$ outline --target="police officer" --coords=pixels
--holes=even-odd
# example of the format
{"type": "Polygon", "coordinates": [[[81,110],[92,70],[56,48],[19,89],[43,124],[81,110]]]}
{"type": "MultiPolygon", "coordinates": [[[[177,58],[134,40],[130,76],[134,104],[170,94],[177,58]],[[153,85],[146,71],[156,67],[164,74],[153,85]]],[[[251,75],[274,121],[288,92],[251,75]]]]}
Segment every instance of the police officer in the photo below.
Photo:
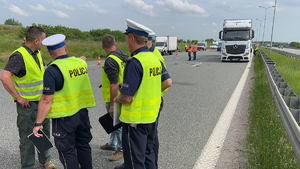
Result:
{"type": "MultiPolygon", "coordinates": [[[[161,92],[161,103],[158,116],[156,122],[156,134],[154,143],[153,148],[155,155],[155,160],[156,168],[158,168],[158,159],[159,145],[159,141],[157,131],[157,129],[160,113],[162,111],[163,107],[163,95],[167,92],[168,88],[166,89],[161,92]]],[[[153,53],[159,60],[162,64],[162,68],[163,66],[166,70],[166,67],[164,59],[158,49],[153,46],[152,43],[152,38],[155,34],[154,32],[150,32],[148,36],[148,41],[147,45],[149,49],[149,51],[153,53]]],[[[172,84],[172,82],[171,77],[168,77],[165,81],[164,83],[167,83],[167,85],[169,88],[172,84]]],[[[167,72],[162,72],[162,74],[165,74],[167,72]]]]}
{"type": "Polygon", "coordinates": [[[124,160],[124,166],[126,169],[133,168],[139,169],[140,168],[147,168],[151,169],[156,168],[155,161],[155,155],[153,149],[153,144],[156,134],[156,123],[155,123],[159,110],[161,102],[161,91],[166,89],[168,87],[163,83],[165,75],[161,76],[162,68],[160,61],[148,49],[146,45],[148,35],[152,30],[127,18],[127,23],[128,27],[125,33],[127,42],[126,43],[133,58],[128,61],[125,68],[122,88],[119,95],[113,100],[122,104],[121,109],[120,121],[123,121],[123,127],[122,136],[124,160]]]}
{"type": "MultiPolygon", "coordinates": [[[[2,82],[5,89],[10,93],[13,100],[15,101],[17,109],[17,124],[20,140],[19,149],[20,147],[21,167],[23,169],[32,169],[35,165],[35,147],[27,137],[32,131],[35,118],[36,119],[38,103],[42,95],[43,83],[44,66],[40,51],[42,47],[42,40],[46,38],[45,32],[43,29],[36,26],[30,26],[26,33],[26,39],[20,48],[16,49],[10,57],[8,62],[4,69],[0,79],[2,82]]],[[[55,167],[51,161],[51,155],[49,150],[38,154],[38,158],[41,166],[43,166],[47,169],[51,169],[55,167]]],[[[43,125],[45,134],[50,138],[50,122],[48,118],[40,125],[43,125]]]]}
{"type": "Polygon", "coordinates": [[[49,54],[51,55],[54,60],[45,71],[43,94],[39,102],[38,111],[36,122],[34,125],[33,132],[36,137],[43,136],[37,131],[44,128],[40,124],[47,118],[52,118],[52,132],[57,150],[58,150],[60,159],[65,169],[92,169],[91,149],[89,142],[91,141],[92,137],[90,130],[91,127],[87,107],[95,107],[95,101],[88,74],[87,66],[86,62],[82,59],[69,56],[66,52],[66,48],[64,40],[65,36],[61,34],[55,34],[43,40],[43,45],[47,46],[49,54]]]}
{"type": "MultiPolygon", "coordinates": [[[[114,37],[111,35],[105,35],[102,39],[102,47],[107,55],[104,63],[102,69],[102,76],[101,78],[103,99],[105,103],[106,109],[113,119],[114,105],[113,100],[118,94],[119,83],[123,83],[123,74],[124,70],[128,57],[121,49],[116,48],[117,44],[114,37]]],[[[100,148],[106,150],[113,150],[116,152],[108,159],[111,161],[115,161],[123,158],[122,139],[122,127],[112,132],[110,138],[109,142],[101,146],[100,148]]]]}

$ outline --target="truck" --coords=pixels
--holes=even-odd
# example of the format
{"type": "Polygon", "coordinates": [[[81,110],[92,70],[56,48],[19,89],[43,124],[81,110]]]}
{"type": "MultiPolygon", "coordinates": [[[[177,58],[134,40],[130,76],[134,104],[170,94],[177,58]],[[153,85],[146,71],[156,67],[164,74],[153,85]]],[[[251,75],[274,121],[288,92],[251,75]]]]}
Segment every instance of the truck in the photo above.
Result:
{"type": "Polygon", "coordinates": [[[252,30],[252,19],[225,19],[223,25],[223,30],[219,32],[219,38],[223,41],[221,49],[221,61],[249,61],[251,56],[252,48],[251,50],[252,40],[254,37],[254,30],[252,30]]]}
{"type": "Polygon", "coordinates": [[[210,49],[212,50],[217,49],[218,44],[219,43],[215,41],[210,44],[210,49]]]}
{"type": "Polygon", "coordinates": [[[199,52],[202,48],[202,52],[203,51],[207,49],[207,42],[199,42],[198,41],[197,46],[199,52]]]}
{"type": "Polygon", "coordinates": [[[170,54],[171,56],[173,52],[176,52],[177,48],[177,37],[175,36],[156,36],[155,39],[155,46],[161,53],[161,55],[170,54]]]}

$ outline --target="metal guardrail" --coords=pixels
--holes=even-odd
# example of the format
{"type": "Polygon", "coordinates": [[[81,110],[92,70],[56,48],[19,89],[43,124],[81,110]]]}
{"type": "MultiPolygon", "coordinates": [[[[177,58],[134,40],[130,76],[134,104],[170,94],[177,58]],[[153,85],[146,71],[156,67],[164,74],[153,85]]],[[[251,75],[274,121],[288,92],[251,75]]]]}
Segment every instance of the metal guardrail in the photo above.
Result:
{"type": "Polygon", "coordinates": [[[297,158],[299,165],[300,163],[300,130],[299,123],[300,119],[299,98],[288,85],[281,76],[274,66],[276,65],[260,48],[259,51],[262,57],[265,67],[271,91],[279,114],[284,127],[295,154],[297,158]]]}

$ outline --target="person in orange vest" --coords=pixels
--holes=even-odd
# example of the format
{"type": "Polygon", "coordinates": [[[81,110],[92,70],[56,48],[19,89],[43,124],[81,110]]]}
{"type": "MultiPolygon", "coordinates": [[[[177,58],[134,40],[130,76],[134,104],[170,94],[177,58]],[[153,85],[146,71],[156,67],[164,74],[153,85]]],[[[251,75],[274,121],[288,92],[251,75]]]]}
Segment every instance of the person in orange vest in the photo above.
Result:
{"type": "Polygon", "coordinates": [[[187,61],[191,61],[191,53],[193,49],[192,48],[191,42],[190,44],[189,42],[189,47],[187,49],[189,60],[187,61]]]}
{"type": "Polygon", "coordinates": [[[196,60],[196,54],[197,50],[197,46],[194,42],[194,44],[192,49],[194,57],[193,60],[196,60]]]}

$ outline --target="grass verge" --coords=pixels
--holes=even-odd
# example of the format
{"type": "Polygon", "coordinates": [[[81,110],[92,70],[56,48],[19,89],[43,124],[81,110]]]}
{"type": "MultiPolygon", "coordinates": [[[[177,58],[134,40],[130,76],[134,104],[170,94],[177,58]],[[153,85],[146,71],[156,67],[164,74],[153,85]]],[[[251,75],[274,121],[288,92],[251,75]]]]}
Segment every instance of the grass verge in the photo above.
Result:
{"type": "Polygon", "coordinates": [[[255,78],[252,89],[251,97],[251,101],[249,111],[249,128],[246,149],[248,156],[248,164],[244,167],[249,168],[269,169],[272,168],[300,168],[283,126],[280,118],[277,112],[276,106],[273,100],[265,70],[263,62],[261,56],[257,54],[254,67],[255,71],[255,78]]]}
{"type": "Polygon", "coordinates": [[[294,58],[288,57],[273,51],[270,54],[268,49],[262,49],[276,64],[276,68],[281,75],[291,88],[297,96],[300,96],[300,85],[299,81],[300,69],[300,60],[294,58]]]}

